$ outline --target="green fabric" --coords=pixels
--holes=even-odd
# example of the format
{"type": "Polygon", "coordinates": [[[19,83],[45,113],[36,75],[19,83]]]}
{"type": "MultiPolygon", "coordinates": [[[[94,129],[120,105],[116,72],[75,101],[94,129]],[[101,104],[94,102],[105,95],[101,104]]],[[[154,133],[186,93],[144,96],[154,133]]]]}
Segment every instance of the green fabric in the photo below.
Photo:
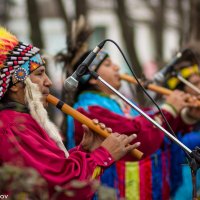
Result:
{"type": "Polygon", "coordinates": [[[138,200],[140,199],[140,195],[139,190],[140,192],[139,183],[139,167],[138,162],[126,162],[125,167],[126,167],[125,170],[125,199],[130,200],[138,200]]]}
{"type": "Polygon", "coordinates": [[[29,109],[24,105],[20,103],[16,102],[10,102],[2,103],[1,101],[0,106],[0,111],[3,110],[7,109],[14,110],[18,112],[29,113],[29,109]]]}

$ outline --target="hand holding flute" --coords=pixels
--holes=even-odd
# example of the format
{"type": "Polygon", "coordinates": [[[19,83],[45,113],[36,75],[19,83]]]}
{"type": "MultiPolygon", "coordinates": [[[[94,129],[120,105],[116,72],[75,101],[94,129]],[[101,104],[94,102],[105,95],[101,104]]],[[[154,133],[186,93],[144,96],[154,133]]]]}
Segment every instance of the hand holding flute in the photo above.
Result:
{"type": "MultiPolygon", "coordinates": [[[[112,134],[105,128],[105,130],[101,128],[101,124],[96,124],[91,120],[90,119],[68,105],[64,103],[55,97],[49,94],[47,97],[47,101],[50,103],[54,105],[65,113],[70,115],[75,119],[88,127],[93,130],[100,135],[105,138],[105,137],[109,137],[103,142],[106,142],[102,144],[105,149],[107,144],[108,145],[108,140],[109,140],[114,137],[115,137],[115,144],[112,144],[114,145],[118,144],[118,147],[123,148],[123,150],[125,154],[124,155],[129,151],[135,158],[140,159],[142,158],[143,154],[142,152],[136,149],[140,144],[138,143],[132,145],[128,145],[128,143],[132,141],[135,137],[134,135],[127,136],[123,135],[119,137],[116,133],[112,134]],[[123,147],[121,146],[122,144],[123,146],[123,147]]],[[[114,159],[118,159],[119,155],[117,156],[114,155],[114,159]]],[[[111,146],[113,145],[109,145],[111,148],[113,147],[111,146]]],[[[84,145],[84,141],[82,141],[84,145]]]]}
{"type": "MultiPolygon", "coordinates": [[[[152,91],[157,92],[159,94],[165,95],[169,96],[168,95],[172,94],[173,91],[169,89],[153,84],[149,83],[151,84],[146,85],[147,89],[148,89],[152,91]]],[[[189,104],[190,102],[192,106],[196,107],[200,107],[200,100],[194,96],[190,95],[187,95],[187,101],[189,104]]],[[[131,76],[126,74],[121,74],[120,76],[121,80],[124,80],[130,83],[132,83],[137,85],[137,82],[134,77],[131,76]]],[[[145,83],[141,82],[142,85],[145,83]]]]}
{"type": "Polygon", "coordinates": [[[82,147],[86,150],[90,151],[91,152],[100,146],[101,146],[108,150],[112,156],[112,158],[116,161],[123,157],[124,156],[130,151],[139,147],[140,143],[138,142],[131,145],[128,145],[138,136],[135,134],[131,134],[133,135],[127,136],[122,134],[116,133],[112,133],[112,129],[106,127],[103,123],[99,123],[96,119],[92,121],[97,125],[99,125],[102,129],[103,130],[107,130],[110,134],[106,139],[103,137],[97,134],[95,134],[85,125],[83,125],[84,133],[83,138],[81,142],[82,147]]]}

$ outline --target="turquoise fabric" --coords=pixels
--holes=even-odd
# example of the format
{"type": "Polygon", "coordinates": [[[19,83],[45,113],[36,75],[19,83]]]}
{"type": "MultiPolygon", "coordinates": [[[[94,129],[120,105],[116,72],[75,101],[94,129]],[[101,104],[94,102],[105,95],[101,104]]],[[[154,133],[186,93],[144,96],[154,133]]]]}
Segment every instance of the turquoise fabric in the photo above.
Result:
{"type": "MultiPolygon", "coordinates": [[[[124,114],[120,106],[116,101],[117,100],[112,99],[108,96],[101,93],[88,91],[79,95],[77,102],[75,103],[73,107],[76,109],[80,107],[81,107],[85,110],[88,110],[88,107],[91,106],[97,105],[107,109],[115,113],[122,115],[124,115],[124,114]]],[[[69,149],[74,147],[75,146],[74,135],[74,120],[71,116],[67,116],[67,148],[69,149]]],[[[133,116],[137,116],[138,114],[138,112],[133,109],[130,110],[130,115],[133,116]]]]}
{"type": "MultiPolygon", "coordinates": [[[[192,198],[192,178],[190,168],[188,165],[180,165],[180,169],[182,173],[182,181],[180,185],[172,198],[172,200],[191,200],[192,198]]],[[[200,131],[197,131],[197,130],[184,135],[181,139],[181,140],[186,146],[192,150],[194,150],[196,146],[199,146],[200,148],[200,131]]],[[[186,163],[184,152],[179,148],[179,150],[175,153],[178,154],[182,159],[182,163],[186,163]]],[[[200,170],[199,171],[198,169],[196,178],[197,182],[197,189],[200,190],[200,170]]],[[[198,127],[199,129],[199,126],[198,127]]]]}
{"type": "MultiPolygon", "coordinates": [[[[181,185],[177,190],[174,197],[173,196],[172,200],[191,200],[192,198],[192,179],[190,170],[189,166],[184,166],[183,164],[182,169],[182,183],[181,185]]],[[[198,171],[197,174],[196,179],[197,177],[197,189],[199,189],[200,187],[200,171],[198,171]]]]}

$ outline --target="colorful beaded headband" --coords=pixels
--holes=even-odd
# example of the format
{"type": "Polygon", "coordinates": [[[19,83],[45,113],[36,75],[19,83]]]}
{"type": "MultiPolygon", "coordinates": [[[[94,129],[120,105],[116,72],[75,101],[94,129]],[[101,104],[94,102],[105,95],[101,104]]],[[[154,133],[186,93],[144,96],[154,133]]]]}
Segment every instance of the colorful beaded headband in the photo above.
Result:
{"type": "Polygon", "coordinates": [[[16,37],[10,33],[5,29],[1,27],[0,28],[0,99],[2,99],[8,88],[11,84],[15,84],[19,81],[24,81],[27,76],[35,69],[43,64],[44,64],[39,54],[40,49],[32,46],[33,45],[28,45],[18,41],[16,37]],[[12,81],[15,80],[15,82],[12,81]]]}
{"type": "Polygon", "coordinates": [[[43,60],[40,55],[41,54],[36,54],[27,61],[18,68],[15,70],[14,74],[14,78],[16,81],[12,83],[15,84],[20,81],[24,81],[29,74],[39,67],[45,64],[43,60]]]}

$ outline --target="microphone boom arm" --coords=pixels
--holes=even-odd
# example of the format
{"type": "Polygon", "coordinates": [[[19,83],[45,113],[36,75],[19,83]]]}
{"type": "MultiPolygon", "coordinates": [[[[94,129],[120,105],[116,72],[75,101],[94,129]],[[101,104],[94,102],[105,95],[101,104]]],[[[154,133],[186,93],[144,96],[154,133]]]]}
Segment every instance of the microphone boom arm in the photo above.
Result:
{"type": "Polygon", "coordinates": [[[102,78],[95,72],[93,71],[91,72],[90,72],[93,77],[98,80],[102,83],[112,91],[119,97],[124,101],[130,106],[143,116],[154,125],[163,132],[165,133],[165,135],[181,147],[186,152],[190,154],[192,153],[192,150],[191,150],[186,146],[170,133],[149,116],[138,107],[135,105],[129,100],[114,88],[102,78]]]}

